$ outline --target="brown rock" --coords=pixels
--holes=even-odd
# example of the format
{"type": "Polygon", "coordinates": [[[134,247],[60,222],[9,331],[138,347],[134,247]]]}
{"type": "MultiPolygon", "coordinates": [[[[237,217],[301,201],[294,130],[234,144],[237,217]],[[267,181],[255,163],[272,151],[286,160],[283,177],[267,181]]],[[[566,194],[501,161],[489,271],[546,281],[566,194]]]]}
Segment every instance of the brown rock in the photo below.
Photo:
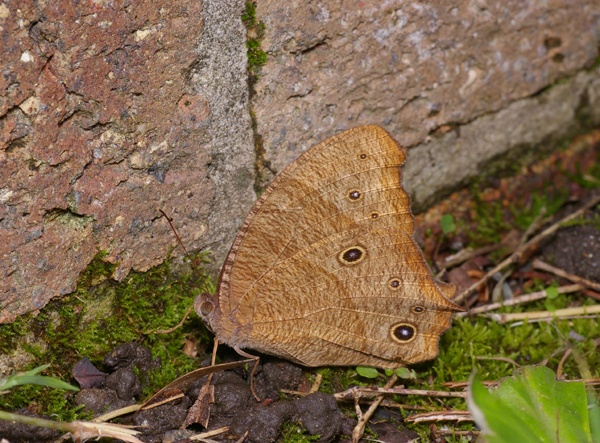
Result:
{"type": "Polygon", "coordinates": [[[261,71],[253,101],[258,133],[263,137],[266,159],[277,172],[312,145],[337,132],[361,124],[375,123],[383,126],[404,146],[417,148],[410,150],[404,180],[418,206],[428,202],[433,194],[443,192],[477,174],[488,161],[512,150],[518,151],[573,133],[577,110],[585,107],[593,115],[587,126],[600,122],[598,89],[600,78],[598,68],[586,75],[576,75],[583,69],[592,65],[598,57],[600,5],[596,0],[557,0],[546,3],[512,0],[503,2],[461,1],[450,4],[442,0],[414,3],[395,0],[386,2],[334,1],[317,2],[264,0],[257,3],[257,16],[266,24],[263,48],[269,54],[267,64],[261,71]],[[596,105],[582,106],[586,98],[596,105]]]}
{"type": "Polygon", "coordinates": [[[131,269],[146,270],[162,262],[176,241],[159,208],[170,215],[187,250],[211,249],[218,268],[255,196],[253,189],[257,157],[276,173],[315,143],[343,129],[365,123],[381,124],[410,149],[404,177],[417,209],[478,173],[497,157],[517,163],[548,140],[568,137],[600,122],[600,69],[594,66],[600,41],[600,4],[594,0],[554,0],[542,6],[534,2],[512,1],[496,3],[463,1],[450,5],[440,0],[416,5],[396,0],[389,2],[280,2],[272,0],[257,1],[258,18],[266,23],[263,45],[270,58],[260,74],[253,103],[259,145],[255,155],[249,114],[244,29],[240,19],[244,1],[215,2],[148,0],[81,3],[59,0],[42,4],[28,0],[7,0],[0,4],[0,239],[0,323],[10,322],[24,312],[42,308],[51,298],[74,290],[78,276],[98,251],[106,251],[106,260],[118,264],[114,277],[122,280],[131,269]]]}
{"type": "Polygon", "coordinates": [[[121,280],[132,269],[145,270],[162,262],[176,241],[159,208],[172,216],[185,245],[192,251],[212,246],[218,259],[228,249],[230,240],[252,200],[252,150],[245,78],[245,31],[239,19],[244,4],[240,1],[208,6],[194,0],[173,2],[163,1],[79,3],[63,0],[40,5],[31,1],[5,1],[0,8],[0,64],[3,74],[0,78],[0,195],[2,206],[0,217],[0,255],[2,275],[0,286],[0,323],[10,322],[24,312],[41,308],[53,297],[73,291],[79,275],[98,251],[107,251],[106,260],[118,264],[114,277],[121,280]],[[224,221],[208,229],[208,213],[224,221]],[[223,72],[240,80],[223,87],[223,72]],[[223,27],[234,44],[222,41],[223,27]],[[224,177],[223,168],[233,173],[224,177]]]}

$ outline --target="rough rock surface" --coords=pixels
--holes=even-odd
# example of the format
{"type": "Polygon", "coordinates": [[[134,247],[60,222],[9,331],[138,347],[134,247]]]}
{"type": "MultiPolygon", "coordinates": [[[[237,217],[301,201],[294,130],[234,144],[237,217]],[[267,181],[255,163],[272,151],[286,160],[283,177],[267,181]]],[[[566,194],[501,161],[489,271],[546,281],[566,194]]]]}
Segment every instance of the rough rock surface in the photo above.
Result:
{"type": "Polygon", "coordinates": [[[577,73],[597,60],[600,37],[600,4],[595,0],[555,0],[544,3],[516,0],[500,2],[470,1],[447,2],[440,0],[425,2],[388,1],[384,3],[359,1],[290,1],[264,0],[257,3],[258,18],[266,24],[263,48],[268,54],[268,62],[260,74],[252,104],[256,115],[257,129],[263,140],[266,160],[274,172],[279,171],[313,144],[341,130],[361,124],[374,123],[383,126],[403,145],[418,148],[410,151],[404,180],[416,204],[422,206],[433,194],[458,184],[466,177],[476,175],[486,162],[513,149],[517,150],[563,136],[571,129],[579,107],[596,110],[588,124],[600,123],[598,87],[600,72],[597,68],[586,75],[577,73]],[[560,80],[559,91],[552,91],[560,80]]]}
{"type": "MultiPolygon", "coordinates": [[[[50,299],[73,291],[81,271],[99,251],[106,252],[105,260],[118,264],[114,277],[122,280],[131,269],[143,271],[162,262],[176,241],[159,208],[170,216],[188,250],[211,249],[218,268],[254,199],[255,155],[248,103],[245,32],[241,19],[244,0],[106,1],[91,2],[7,0],[0,2],[0,220],[0,323],[10,322],[22,313],[42,308],[50,299]]],[[[392,0],[387,2],[289,1],[260,0],[256,15],[266,24],[263,45],[270,55],[256,85],[253,103],[261,162],[277,172],[310,146],[343,129],[365,123],[381,124],[410,149],[404,179],[418,207],[481,171],[490,160],[513,151],[518,159],[526,149],[600,123],[600,69],[595,65],[600,39],[600,4],[595,0],[553,0],[542,5],[533,1],[457,1],[450,6],[442,0],[420,3],[392,0]]]]}
{"type": "Polygon", "coordinates": [[[170,247],[176,246],[174,236],[159,209],[171,216],[185,245],[191,250],[213,247],[217,258],[222,257],[253,200],[253,149],[247,101],[245,30],[240,20],[244,2],[155,1],[73,2],[65,0],[42,3],[26,0],[0,2],[0,91],[0,238],[1,281],[0,286],[0,323],[9,322],[24,312],[41,308],[53,297],[73,291],[80,273],[100,250],[107,252],[106,260],[119,264],[114,277],[121,280],[132,268],[143,271],[164,261],[170,247]]]}

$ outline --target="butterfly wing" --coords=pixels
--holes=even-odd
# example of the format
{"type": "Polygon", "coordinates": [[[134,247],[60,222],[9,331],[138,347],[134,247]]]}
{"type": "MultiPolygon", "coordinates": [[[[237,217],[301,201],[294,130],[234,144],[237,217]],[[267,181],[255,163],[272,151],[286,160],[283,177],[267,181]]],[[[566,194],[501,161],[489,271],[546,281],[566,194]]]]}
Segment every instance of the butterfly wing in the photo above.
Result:
{"type": "Polygon", "coordinates": [[[366,126],[345,131],[312,148],[283,171],[265,191],[250,213],[232,247],[221,274],[215,309],[208,319],[218,338],[232,346],[254,349],[293,360],[309,366],[332,365],[365,365],[388,367],[430,359],[437,355],[437,343],[442,332],[448,328],[452,312],[461,309],[443,297],[442,289],[433,279],[420,250],[413,239],[414,225],[409,198],[401,186],[401,167],[406,154],[387,132],[377,126],[366,126]]]}

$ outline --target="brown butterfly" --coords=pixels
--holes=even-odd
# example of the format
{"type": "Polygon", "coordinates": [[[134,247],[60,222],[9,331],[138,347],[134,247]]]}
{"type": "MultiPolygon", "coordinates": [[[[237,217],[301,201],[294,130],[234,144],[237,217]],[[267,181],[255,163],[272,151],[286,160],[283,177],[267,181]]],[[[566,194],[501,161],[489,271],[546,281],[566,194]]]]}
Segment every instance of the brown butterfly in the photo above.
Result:
{"type": "Polygon", "coordinates": [[[414,224],[409,197],[401,185],[401,169],[407,153],[385,130],[376,126],[365,126],[348,130],[326,140],[310,149],[278,175],[256,203],[244,223],[223,266],[216,295],[203,294],[196,299],[195,309],[221,341],[237,349],[251,349],[281,357],[306,366],[353,365],[393,368],[434,358],[438,353],[439,336],[450,327],[452,313],[463,309],[449,301],[457,290],[453,286],[433,278],[421,251],[413,238],[414,224]]]}

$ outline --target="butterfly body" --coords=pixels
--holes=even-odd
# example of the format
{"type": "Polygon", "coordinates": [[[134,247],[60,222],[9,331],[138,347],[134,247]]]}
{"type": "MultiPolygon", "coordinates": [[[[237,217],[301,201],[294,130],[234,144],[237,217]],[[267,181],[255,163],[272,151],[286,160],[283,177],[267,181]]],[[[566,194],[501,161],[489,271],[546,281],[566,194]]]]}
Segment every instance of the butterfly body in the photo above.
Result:
{"type": "Polygon", "coordinates": [[[407,153],[384,130],[376,126],[364,126],[345,131],[313,147],[280,173],[255,204],[235,240],[222,270],[216,295],[199,295],[195,309],[209,325],[219,340],[239,349],[251,349],[278,356],[307,366],[356,365],[391,368],[435,358],[439,336],[449,327],[452,313],[462,309],[447,299],[456,291],[451,285],[434,280],[418,246],[413,239],[414,227],[409,198],[401,185],[401,169],[407,153]]]}

